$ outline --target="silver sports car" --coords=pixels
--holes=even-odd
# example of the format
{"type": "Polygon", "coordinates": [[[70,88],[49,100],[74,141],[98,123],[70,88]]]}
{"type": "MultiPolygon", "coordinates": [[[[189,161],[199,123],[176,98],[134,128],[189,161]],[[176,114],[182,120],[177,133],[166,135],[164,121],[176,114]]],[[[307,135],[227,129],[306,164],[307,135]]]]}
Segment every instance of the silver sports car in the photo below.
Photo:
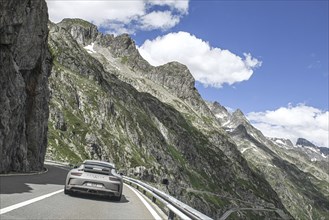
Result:
{"type": "Polygon", "coordinates": [[[67,176],[65,184],[64,193],[66,194],[70,194],[73,192],[78,192],[90,194],[104,195],[112,197],[115,201],[120,201],[122,193],[123,183],[122,177],[115,172],[115,168],[114,164],[102,161],[92,160],[85,160],[80,167],[70,170],[67,176]]]}

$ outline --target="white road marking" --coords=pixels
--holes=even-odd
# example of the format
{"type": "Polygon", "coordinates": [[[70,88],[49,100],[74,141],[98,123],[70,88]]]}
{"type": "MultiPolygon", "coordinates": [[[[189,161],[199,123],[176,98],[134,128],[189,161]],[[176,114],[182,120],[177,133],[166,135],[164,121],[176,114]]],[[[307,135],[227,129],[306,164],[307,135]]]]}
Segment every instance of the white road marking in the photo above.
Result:
{"type": "Polygon", "coordinates": [[[132,187],[126,184],[124,184],[128,187],[134,192],[143,203],[152,215],[154,218],[154,219],[158,220],[162,220],[162,219],[158,214],[151,206],[141,195],[141,193],[132,187]]]}
{"type": "Polygon", "coordinates": [[[34,198],[17,204],[13,205],[10,206],[2,209],[0,209],[0,215],[1,215],[14,210],[25,206],[36,202],[44,199],[59,193],[63,192],[64,189],[62,189],[51,193],[34,198]]]}

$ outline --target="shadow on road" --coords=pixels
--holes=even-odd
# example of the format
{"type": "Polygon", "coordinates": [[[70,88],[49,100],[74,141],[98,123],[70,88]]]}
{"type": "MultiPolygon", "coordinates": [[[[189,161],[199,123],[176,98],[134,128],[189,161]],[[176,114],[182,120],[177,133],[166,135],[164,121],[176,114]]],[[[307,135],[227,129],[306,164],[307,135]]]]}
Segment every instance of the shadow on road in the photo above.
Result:
{"type": "Polygon", "coordinates": [[[63,185],[64,187],[66,176],[69,170],[61,167],[51,166],[45,165],[45,166],[48,170],[48,172],[42,174],[28,175],[6,176],[1,176],[0,179],[0,194],[9,194],[29,192],[33,190],[28,184],[44,184],[63,185]]]}
{"type": "Polygon", "coordinates": [[[122,195],[121,200],[119,201],[115,201],[115,200],[108,197],[96,195],[92,195],[80,193],[74,193],[66,196],[76,197],[74,198],[76,198],[92,200],[99,201],[104,201],[114,203],[127,203],[130,201],[124,196],[126,195],[122,195]]]}

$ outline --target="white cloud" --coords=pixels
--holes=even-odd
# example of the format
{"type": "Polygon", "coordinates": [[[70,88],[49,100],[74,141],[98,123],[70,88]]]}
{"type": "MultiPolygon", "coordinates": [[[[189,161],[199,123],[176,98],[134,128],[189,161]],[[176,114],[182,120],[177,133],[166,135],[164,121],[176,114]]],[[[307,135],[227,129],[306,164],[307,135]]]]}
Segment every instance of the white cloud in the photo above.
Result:
{"type": "Polygon", "coordinates": [[[244,59],[238,56],[229,51],[211,47],[208,42],[206,42],[186,32],[180,32],[176,33],[170,33],[164,36],[158,37],[153,40],[147,40],[138,48],[141,55],[151,64],[156,66],[164,64],[171,61],[177,61],[187,65],[196,80],[207,86],[221,87],[225,83],[231,84],[249,79],[253,73],[253,69],[260,66],[261,62],[254,58],[249,54],[244,54],[244,59]]]}
{"type": "Polygon", "coordinates": [[[173,15],[170,11],[154,11],[146,15],[141,18],[141,22],[143,29],[151,30],[154,29],[161,29],[165,30],[175,26],[175,25],[179,23],[180,19],[179,16],[177,16],[173,15]]]}
{"type": "Polygon", "coordinates": [[[169,6],[172,10],[178,10],[179,12],[183,14],[187,14],[188,12],[188,5],[189,1],[187,0],[148,0],[147,3],[151,5],[169,6]]]}
{"type": "Polygon", "coordinates": [[[109,24],[103,24],[102,27],[103,28],[107,31],[104,32],[107,34],[112,34],[116,35],[116,36],[124,33],[129,34],[134,34],[136,30],[132,28],[130,28],[126,25],[120,22],[117,23],[113,22],[109,24]]]}
{"type": "Polygon", "coordinates": [[[252,112],[246,115],[247,117],[255,127],[263,132],[265,136],[274,137],[278,137],[289,138],[295,143],[298,138],[305,138],[319,146],[329,147],[329,111],[323,111],[319,109],[302,104],[298,104],[297,106],[288,105],[288,107],[282,107],[278,109],[273,111],[259,112],[252,112]]]}
{"type": "Polygon", "coordinates": [[[87,1],[83,0],[46,0],[47,1],[49,16],[50,20],[56,23],[60,22],[63,18],[80,18],[92,22],[98,26],[105,28],[109,32],[119,34],[123,31],[133,33],[138,30],[151,29],[167,29],[172,27],[179,23],[181,17],[188,13],[189,0],[164,0],[160,1],[140,0],[131,0],[119,1],[111,0],[107,1],[101,0],[91,0],[87,1]],[[157,5],[163,6],[166,8],[157,8],[156,12],[153,7],[157,5]]]}
{"type": "Polygon", "coordinates": [[[51,0],[47,0],[48,9],[50,20],[56,23],[61,21],[64,18],[80,18],[85,20],[94,22],[96,25],[100,25],[108,20],[118,20],[123,22],[127,22],[137,16],[145,15],[145,5],[143,1],[98,1],[94,0],[86,1],[68,0],[64,1],[51,0]]]}

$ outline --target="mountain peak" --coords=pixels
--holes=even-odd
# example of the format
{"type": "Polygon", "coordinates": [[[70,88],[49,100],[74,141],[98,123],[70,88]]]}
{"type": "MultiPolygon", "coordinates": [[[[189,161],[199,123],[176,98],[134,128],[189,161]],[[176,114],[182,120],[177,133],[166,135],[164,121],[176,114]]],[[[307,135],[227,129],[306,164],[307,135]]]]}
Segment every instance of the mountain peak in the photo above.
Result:
{"type": "Polygon", "coordinates": [[[243,116],[244,118],[244,116],[243,112],[239,109],[238,109],[236,110],[235,110],[233,114],[237,116],[243,116]]]}
{"type": "Polygon", "coordinates": [[[125,57],[129,58],[130,57],[132,59],[128,59],[128,60],[136,59],[137,57],[139,58],[138,60],[139,62],[142,58],[139,54],[134,41],[128,34],[122,34],[115,37],[109,46],[113,54],[119,57],[125,57]]]}
{"type": "Polygon", "coordinates": [[[195,91],[195,80],[186,65],[180,63],[175,61],[159,66],[155,67],[148,75],[149,78],[154,81],[168,88],[172,93],[176,95],[180,98],[187,98],[192,96],[195,91]]]}
{"type": "Polygon", "coordinates": [[[73,19],[66,18],[56,25],[67,30],[78,43],[85,46],[90,44],[95,41],[97,36],[101,33],[98,32],[97,26],[87,21],[80,19],[77,18],[73,19]]]}
{"type": "Polygon", "coordinates": [[[227,123],[230,119],[231,115],[226,108],[219,103],[220,102],[214,101],[216,102],[207,102],[207,104],[209,108],[211,111],[220,122],[222,124],[223,124],[227,123]]]}
{"type": "Polygon", "coordinates": [[[97,26],[89,22],[79,18],[65,18],[60,22],[59,21],[58,25],[75,26],[80,26],[85,28],[96,27],[97,29],[97,26]]]}
{"type": "Polygon", "coordinates": [[[242,120],[243,121],[248,121],[244,114],[243,113],[240,109],[238,109],[234,111],[232,115],[232,116],[240,121],[242,120]]]}
{"type": "Polygon", "coordinates": [[[316,148],[318,147],[309,141],[303,138],[298,138],[296,144],[297,145],[299,145],[305,147],[311,147],[316,148]]]}

